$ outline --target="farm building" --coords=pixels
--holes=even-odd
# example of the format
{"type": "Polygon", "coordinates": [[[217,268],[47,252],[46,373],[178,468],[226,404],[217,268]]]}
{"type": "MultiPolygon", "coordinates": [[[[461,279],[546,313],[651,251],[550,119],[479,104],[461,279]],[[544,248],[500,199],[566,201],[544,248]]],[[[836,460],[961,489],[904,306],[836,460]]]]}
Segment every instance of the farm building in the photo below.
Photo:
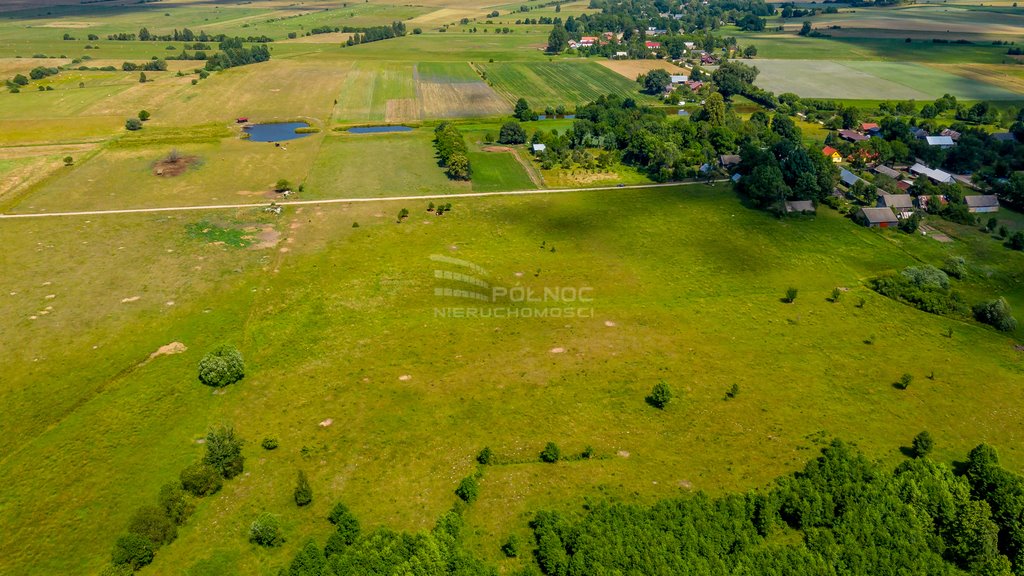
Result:
{"type": "Polygon", "coordinates": [[[850,142],[859,142],[868,140],[870,138],[868,136],[852,130],[839,130],[838,133],[839,137],[850,142]]]}
{"type": "Polygon", "coordinates": [[[952,137],[948,136],[927,136],[925,139],[929,146],[937,146],[941,148],[947,148],[955,146],[955,143],[952,137]]]}
{"type": "Polygon", "coordinates": [[[998,211],[1000,206],[998,199],[995,195],[969,195],[964,197],[964,200],[970,213],[989,213],[998,211]]]}
{"type": "Polygon", "coordinates": [[[914,137],[918,139],[925,139],[930,135],[929,132],[922,128],[915,129],[911,132],[914,137]]]}
{"type": "Polygon", "coordinates": [[[690,80],[684,83],[689,88],[694,92],[699,91],[703,86],[703,82],[699,81],[690,80]]]}
{"type": "Polygon", "coordinates": [[[906,191],[910,189],[913,185],[913,181],[907,180],[901,180],[896,183],[897,188],[902,191],[906,191]]]}
{"type": "Polygon", "coordinates": [[[1011,142],[1015,141],[1015,136],[1011,133],[1007,132],[991,133],[990,137],[995,140],[1001,142],[1011,142]]]}
{"type": "Polygon", "coordinates": [[[914,199],[908,194],[897,194],[879,193],[877,207],[883,208],[887,208],[893,211],[900,217],[907,217],[913,213],[914,209],[914,199]]]}
{"type": "Polygon", "coordinates": [[[738,165],[741,161],[741,157],[738,155],[721,155],[719,158],[719,162],[722,168],[729,169],[734,167],[738,165]]]}
{"type": "Polygon", "coordinates": [[[947,136],[951,138],[954,142],[959,140],[961,136],[960,132],[953,130],[949,128],[945,128],[940,132],[939,136],[947,136]]]}
{"type": "Polygon", "coordinates": [[[852,186],[862,179],[860,178],[848,170],[844,169],[841,169],[840,174],[840,180],[848,186],[852,186]]]}
{"type": "Polygon", "coordinates": [[[879,165],[874,168],[874,171],[878,174],[884,175],[897,180],[900,178],[901,174],[900,172],[894,169],[887,167],[883,165],[879,165]]]}
{"type": "Polygon", "coordinates": [[[953,183],[955,180],[952,175],[941,170],[933,169],[916,162],[915,164],[908,169],[910,173],[916,176],[924,176],[938,184],[953,183]]]}
{"type": "Polygon", "coordinates": [[[689,79],[687,75],[670,75],[671,82],[673,85],[677,85],[686,83],[689,79]]]}
{"type": "Polygon", "coordinates": [[[652,50],[656,50],[661,48],[661,43],[659,42],[649,41],[645,41],[645,47],[652,50]]]}
{"type": "Polygon", "coordinates": [[[805,200],[803,201],[785,201],[785,213],[815,213],[816,211],[813,201],[805,200]]]}
{"type": "Polygon", "coordinates": [[[628,52],[622,51],[617,51],[614,56],[613,58],[618,59],[627,59],[628,57],[628,52]]]}
{"type": "Polygon", "coordinates": [[[821,151],[824,156],[829,159],[834,163],[840,163],[842,160],[842,156],[840,152],[834,148],[830,146],[825,146],[821,151]]]}
{"type": "Polygon", "coordinates": [[[862,123],[861,128],[862,132],[873,135],[880,133],[881,129],[877,123],[862,123]]]}
{"type": "Polygon", "coordinates": [[[532,150],[534,154],[536,154],[541,153],[546,151],[546,145],[542,143],[534,143],[532,146],[532,150]]]}
{"type": "Polygon", "coordinates": [[[898,220],[893,212],[888,208],[875,208],[863,207],[858,214],[858,219],[865,225],[869,227],[886,228],[893,227],[898,224],[898,220]]]}

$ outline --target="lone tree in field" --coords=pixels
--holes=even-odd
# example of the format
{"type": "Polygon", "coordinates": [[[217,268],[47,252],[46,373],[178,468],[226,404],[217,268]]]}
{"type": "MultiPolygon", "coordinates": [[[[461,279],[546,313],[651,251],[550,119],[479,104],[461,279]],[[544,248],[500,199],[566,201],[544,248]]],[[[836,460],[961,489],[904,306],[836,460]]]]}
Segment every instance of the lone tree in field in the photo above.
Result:
{"type": "Polygon", "coordinates": [[[798,289],[791,287],[787,289],[786,294],[784,301],[787,303],[793,303],[798,295],[798,289]]]}
{"type": "Polygon", "coordinates": [[[281,533],[280,524],[276,517],[268,513],[263,513],[250,525],[249,538],[251,542],[264,547],[270,547],[277,546],[283,543],[285,539],[281,533]]]}
{"type": "Polygon", "coordinates": [[[668,385],[663,380],[654,385],[650,394],[645,400],[652,406],[659,409],[663,409],[668,405],[672,398],[672,393],[668,385]]]}
{"type": "Polygon", "coordinates": [[[221,345],[210,352],[201,360],[198,366],[198,378],[204,384],[215,387],[223,387],[238,381],[244,377],[244,363],[240,352],[234,347],[227,345],[221,345]]]}
{"type": "Polygon", "coordinates": [[[542,462],[551,463],[557,462],[560,458],[560,448],[553,442],[548,442],[543,450],[540,454],[540,458],[542,462]]]}
{"type": "Polygon", "coordinates": [[[648,94],[655,95],[662,93],[671,83],[671,78],[668,72],[662,69],[657,69],[650,72],[644,77],[643,84],[644,92],[648,94]]]}
{"type": "Polygon", "coordinates": [[[304,472],[300,470],[297,477],[297,483],[293,494],[296,505],[302,507],[311,503],[313,496],[312,489],[304,472]]]}
{"type": "Polygon", "coordinates": [[[144,122],[149,120],[151,116],[149,112],[145,110],[141,110],[138,114],[138,116],[139,120],[144,122]]]}
{"type": "Polygon", "coordinates": [[[290,190],[291,186],[290,182],[286,179],[281,178],[277,181],[274,187],[274,192],[282,192],[290,190]]]}
{"type": "Polygon", "coordinates": [[[509,121],[502,125],[499,134],[499,143],[504,144],[522,144],[526,142],[526,133],[521,124],[515,121],[509,121]]]}
{"type": "Polygon", "coordinates": [[[63,160],[65,166],[68,167],[72,166],[74,163],[73,157],[71,156],[65,156],[63,160]]]}
{"type": "Polygon", "coordinates": [[[130,131],[136,131],[142,129],[143,126],[141,121],[136,118],[130,118],[126,120],[125,125],[126,129],[130,131]]]}
{"type": "Polygon", "coordinates": [[[209,432],[206,438],[206,453],[202,462],[212,467],[225,479],[233,478],[242,472],[244,468],[244,457],[240,454],[244,442],[236,436],[233,428],[228,426],[219,428],[209,432]]]}
{"type": "Polygon", "coordinates": [[[934,442],[928,431],[922,431],[913,439],[912,448],[915,457],[919,458],[927,456],[932,450],[934,446],[934,442]]]}

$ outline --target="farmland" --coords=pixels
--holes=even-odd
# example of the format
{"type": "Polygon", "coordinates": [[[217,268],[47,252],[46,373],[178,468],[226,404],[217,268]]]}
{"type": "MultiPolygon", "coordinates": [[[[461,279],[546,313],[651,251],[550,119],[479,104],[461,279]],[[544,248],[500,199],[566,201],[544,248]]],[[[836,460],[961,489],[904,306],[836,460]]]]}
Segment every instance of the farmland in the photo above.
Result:
{"type": "MultiPolygon", "coordinates": [[[[545,54],[551,24],[514,24],[524,18],[564,18],[600,12],[585,1],[502,3],[481,0],[401,2],[126,0],[55,6],[47,0],[17,0],[0,5],[0,78],[12,80],[0,94],[0,368],[1,575],[101,575],[137,509],[155,504],[162,487],[204,456],[210,429],[230,424],[244,441],[245,471],[205,498],[188,498],[195,511],[138,575],[278,576],[309,540],[323,546],[333,504],[346,503],[366,534],[379,529],[424,535],[451,509],[463,518],[462,545],[503,576],[537,568],[530,522],[541,509],[578,516],[607,502],[653,504],[666,498],[755,493],[778,476],[801,468],[832,438],[843,438],[888,471],[905,460],[911,437],[925,429],[936,439],[932,460],[947,464],[983,441],[998,447],[1004,468],[1024,472],[1020,389],[1024,381],[1023,325],[1003,333],[963,315],[929,314],[871,290],[870,279],[911,266],[941,266],[962,256],[967,273],[950,281],[967,305],[1002,296],[1020,319],[1024,304],[1024,252],[1007,248],[1024,216],[1003,207],[992,229],[927,215],[927,234],[867,229],[821,201],[814,216],[775,215],[737,193],[722,170],[696,180],[700,164],[737,151],[754,133],[773,151],[785,123],[754,125],[759,103],[734,93],[712,126],[712,88],[687,96],[690,119],[676,117],[674,100],[642,94],[635,76],[656,69],[690,72],[661,58],[611,60],[581,51],[545,54]],[[168,60],[165,72],[121,69],[185,51],[183,41],[107,40],[106,34],[135,33],[143,26],[160,35],[183,29],[269,38],[270,60],[201,73],[204,60],[168,60]],[[199,360],[222,343],[239,348],[245,377],[221,389],[198,381],[199,360]],[[455,267],[472,269],[486,286],[545,297],[474,302],[444,293],[455,267]],[[312,129],[298,138],[266,143],[247,138],[248,124],[306,121],[312,129]],[[315,28],[384,26],[403,21],[407,35],[345,46],[352,33],[310,33],[315,28]],[[284,541],[266,548],[251,542],[251,524],[264,512],[280,521],[284,541]],[[456,486],[480,468],[476,457],[485,446],[494,450],[474,502],[457,500],[456,486]],[[568,113],[609,93],[626,100],[533,121],[531,115],[563,105],[568,113]],[[663,410],[644,399],[659,381],[671,386],[675,399],[663,410]],[[298,507],[294,493],[298,471],[308,474],[313,503],[298,507]],[[556,442],[565,457],[553,464],[538,460],[545,443],[556,442]],[[62,68],[57,74],[12,82],[37,66],[62,68]],[[350,128],[404,124],[404,131],[353,133],[350,128]],[[523,543],[515,557],[502,550],[512,534],[523,543]],[[533,109],[511,123],[520,97],[533,109]],[[469,163],[468,175],[455,172],[459,153],[469,163]],[[596,132],[618,121],[621,132],[596,132]]],[[[1016,38],[1024,29],[1019,11],[1007,2],[848,10],[810,18],[816,27],[841,26],[830,38],[797,37],[801,20],[770,16],[765,31],[748,33],[726,24],[713,33],[757,46],[758,87],[857,106],[856,123],[875,120],[882,102],[956,95],[966,111],[977,100],[993,100],[998,116],[971,126],[1005,133],[1024,99],[1024,67],[1006,62],[1007,45],[931,43],[931,37],[1016,38]]],[[[794,142],[816,150],[835,129],[825,106],[798,117],[793,106],[794,142]]],[[[803,539],[779,521],[771,547],[803,539]]],[[[955,107],[930,118],[940,129],[957,120],[955,107]]],[[[1020,161],[1009,158],[999,174],[1009,180],[1020,161]]]]}

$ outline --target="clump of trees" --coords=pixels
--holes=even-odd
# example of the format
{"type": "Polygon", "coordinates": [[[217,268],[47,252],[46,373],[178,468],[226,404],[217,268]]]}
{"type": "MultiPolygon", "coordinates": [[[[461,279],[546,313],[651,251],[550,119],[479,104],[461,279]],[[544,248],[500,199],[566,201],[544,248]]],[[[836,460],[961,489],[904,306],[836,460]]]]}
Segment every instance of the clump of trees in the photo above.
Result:
{"type": "Polygon", "coordinates": [[[1002,297],[978,304],[973,309],[974,317],[980,322],[992,326],[1001,331],[1011,332],[1017,329],[1017,321],[1012,315],[1009,303],[1002,297]]]}
{"type": "Polygon", "coordinates": [[[125,128],[130,131],[134,131],[141,130],[143,126],[142,122],[136,118],[128,118],[125,123],[125,128]]]}
{"type": "Polygon", "coordinates": [[[517,120],[524,122],[536,120],[538,119],[538,115],[531,108],[527,101],[523,98],[519,98],[516,103],[514,108],[513,115],[517,120]]]}
{"type": "Polygon", "coordinates": [[[263,43],[252,46],[244,46],[242,38],[229,38],[220,42],[219,51],[205,61],[205,70],[216,71],[239,66],[268,61],[271,57],[269,47],[263,43]]]}
{"type": "Polygon", "coordinates": [[[228,345],[222,345],[207,353],[198,364],[198,379],[204,384],[215,387],[223,387],[241,380],[244,376],[244,362],[241,354],[236,347],[228,345]]]}
{"type": "Polygon", "coordinates": [[[341,32],[354,33],[346,42],[346,46],[350,46],[405,36],[406,34],[406,27],[404,23],[400,21],[394,21],[391,25],[367,27],[356,27],[346,26],[342,28],[341,32]]]}
{"type": "Polygon", "coordinates": [[[461,133],[455,125],[449,122],[444,122],[435,129],[434,144],[441,166],[445,167],[447,176],[454,180],[471,180],[471,169],[468,157],[468,149],[461,133]]]}

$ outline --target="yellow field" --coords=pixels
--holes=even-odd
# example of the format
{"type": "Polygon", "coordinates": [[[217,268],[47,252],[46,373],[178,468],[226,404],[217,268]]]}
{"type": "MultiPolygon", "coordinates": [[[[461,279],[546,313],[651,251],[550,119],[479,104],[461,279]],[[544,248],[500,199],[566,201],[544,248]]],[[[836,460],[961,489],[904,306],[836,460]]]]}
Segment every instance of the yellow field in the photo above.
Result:
{"type": "Polygon", "coordinates": [[[634,80],[641,74],[645,74],[653,70],[661,69],[665,70],[671,74],[689,74],[691,70],[676,65],[671,62],[662,60],[623,60],[599,59],[598,63],[630,80],[634,80]]]}
{"type": "Polygon", "coordinates": [[[1024,69],[1018,65],[970,64],[930,64],[929,66],[973,80],[996,85],[1011,91],[1024,94],[1024,69]]]}

